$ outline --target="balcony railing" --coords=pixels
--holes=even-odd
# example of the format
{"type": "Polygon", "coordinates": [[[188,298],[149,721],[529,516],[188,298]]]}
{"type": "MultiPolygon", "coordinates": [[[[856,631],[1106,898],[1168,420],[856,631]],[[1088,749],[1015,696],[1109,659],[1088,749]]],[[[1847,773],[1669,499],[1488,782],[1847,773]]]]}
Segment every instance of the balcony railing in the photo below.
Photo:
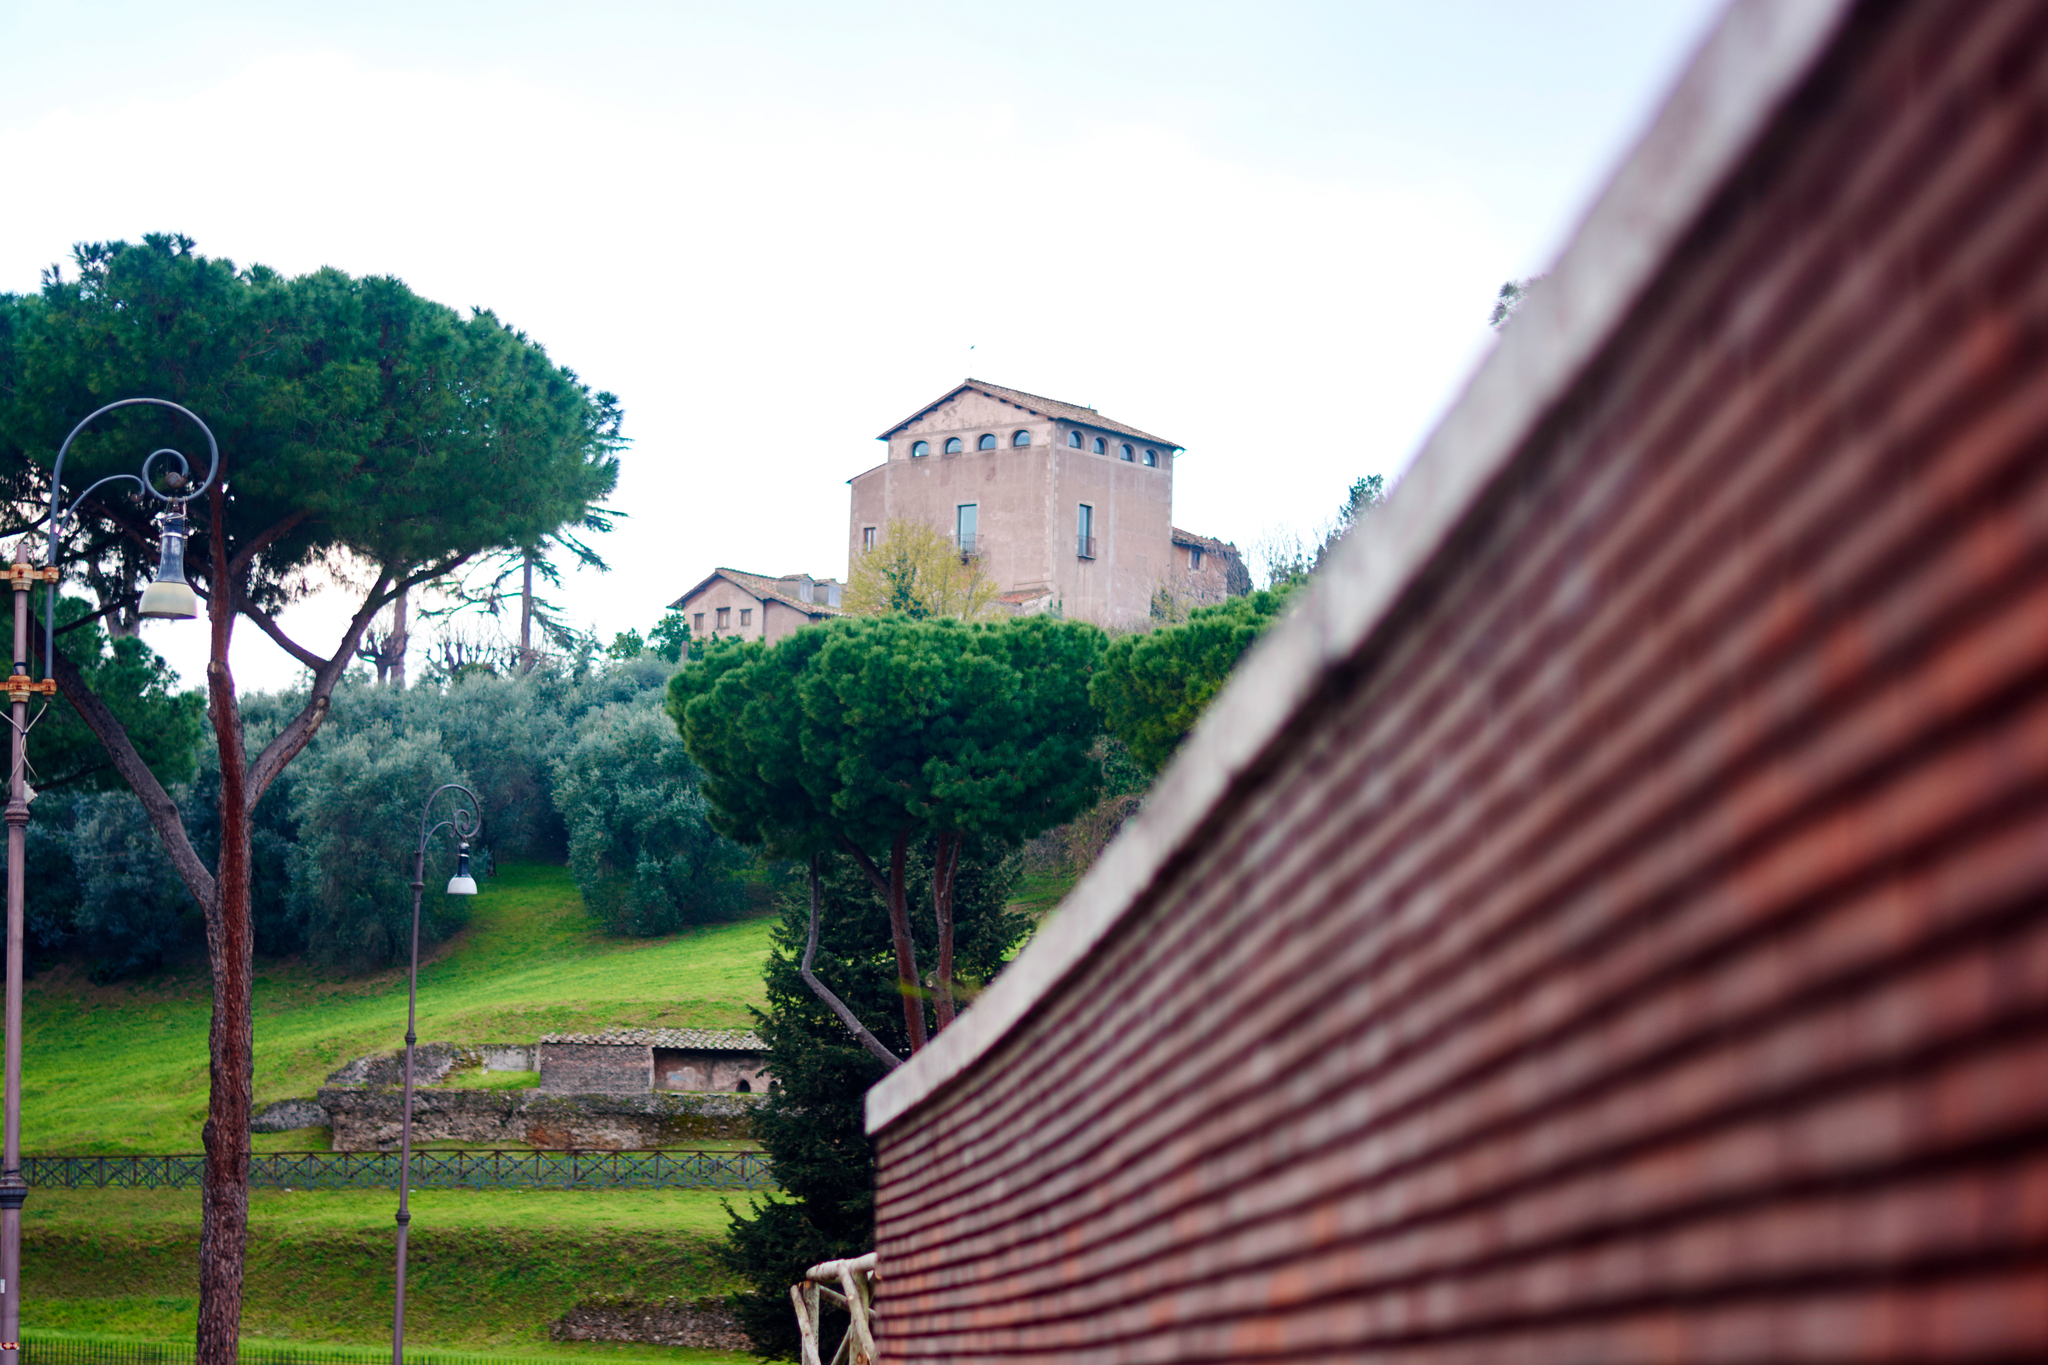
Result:
{"type": "Polygon", "coordinates": [[[1097,541],[1095,537],[1088,535],[1080,535],[1078,539],[1078,554],[1081,559],[1096,559],[1097,547],[1097,541]]]}
{"type": "Polygon", "coordinates": [[[955,537],[958,554],[964,559],[978,557],[982,552],[984,547],[983,540],[976,533],[963,533],[955,537]]]}

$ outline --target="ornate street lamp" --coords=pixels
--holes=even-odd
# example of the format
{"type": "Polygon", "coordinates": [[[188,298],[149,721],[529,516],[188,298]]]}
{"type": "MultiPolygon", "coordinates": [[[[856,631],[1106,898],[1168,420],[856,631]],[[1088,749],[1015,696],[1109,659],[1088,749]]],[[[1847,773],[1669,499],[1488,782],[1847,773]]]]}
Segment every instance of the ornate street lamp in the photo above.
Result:
{"type": "Polygon", "coordinates": [[[446,889],[449,895],[476,895],[478,889],[470,868],[470,842],[480,830],[480,808],[475,794],[461,784],[439,785],[425,801],[415,864],[407,1025],[404,1037],[405,1049],[397,1227],[394,1324],[392,1354],[393,1365],[403,1365],[406,1265],[409,1222],[410,1159],[415,1048],[418,951],[426,849],[433,834],[444,828],[451,830],[458,840],[458,866],[446,889]],[[457,804],[447,820],[432,824],[434,803],[446,792],[454,792],[467,799],[467,808],[457,804]]]}
{"type": "Polygon", "coordinates": [[[197,598],[183,576],[184,506],[210,488],[219,466],[218,444],[205,422],[179,404],[156,398],[129,398],[103,406],[79,422],[61,444],[52,470],[47,551],[43,568],[31,565],[27,536],[20,541],[7,574],[14,593],[14,662],[8,685],[12,736],[7,806],[8,872],[5,984],[4,1136],[0,1136],[0,1351],[19,1353],[21,1210],[28,1191],[20,1170],[21,1012],[23,929],[25,905],[25,833],[33,794],[26,780],[26,734],[33,723],[27,714],[30,697],[41,696],[47,706],[57,690],[54,678],[30,678],[28,594],[33,581],[47,584],[43,660],[46,674],[53,656],[59,535],[64,522],[75,519],[82,503],[105,484],[132,480],[144,494],[167,504],[161,517],[162,553],[158,576],[141,596],[140,615],[187,620],[197,615],[197,598]],[[193,485],[191,463],[175,449],[159,448],[145,458],[139,474],[117,474],[101,479],[72,499],[69,510],[60,510],[63,465],[71,445],[91,422],[114,409],[139,405],[164,407],[192,421],[205,436],[210,456],[206,477],[193,485]],[[157,461],[166,457],[177,466],[160,471],[164,488],[157,486],[157,461]]]}

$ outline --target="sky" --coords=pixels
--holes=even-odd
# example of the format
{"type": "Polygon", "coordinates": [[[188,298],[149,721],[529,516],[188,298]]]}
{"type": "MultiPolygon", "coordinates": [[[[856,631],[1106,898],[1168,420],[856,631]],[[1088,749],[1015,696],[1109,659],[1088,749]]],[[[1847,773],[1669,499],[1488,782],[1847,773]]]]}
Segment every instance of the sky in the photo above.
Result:
{"type": "MultiPolygon", "coordinates": [[[[562,597],[572,620],[603,637],[649,624],[714,567],[845,576],[849,478],[882,460],[876,436],[969,376],[1085,405],[1177,442],[1175,524],[1242,545],[1326,521],[1360,474],[1399,475],[1494,340],[1485,319],[1501,282],[1542,272],[1637,135],[1721,8],[1708,0],[1069,3],[626,3],[142,3],[0,0],[0,292],[25,292],[76,243],[182,231],[205,253],[296,274],[322,267],[401,278],[430,299],[494,311],[624,405],[629,446],[613,505],[628,515],[598,545],[613,571],[572,576],[562,597]]],[[[241,631],[232,662],[243,690],[291,685],[302,670],[254,630],[241,631]]],[[[316,651],[332,650],[346,612],[330,593],[291,608],[285,623],[316,651]]],[[[197,625],[152,621],[144,636],[196,683],[206,647],[197,625]]]]}

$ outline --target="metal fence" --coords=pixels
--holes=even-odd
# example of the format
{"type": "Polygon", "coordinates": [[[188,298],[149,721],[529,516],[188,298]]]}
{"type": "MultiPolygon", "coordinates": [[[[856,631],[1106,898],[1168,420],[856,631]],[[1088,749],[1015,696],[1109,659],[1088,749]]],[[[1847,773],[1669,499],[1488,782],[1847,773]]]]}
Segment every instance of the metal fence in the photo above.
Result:
{"type": "MultiPolygon", "coordinates": [[[[413,1152],[409,1183],[413,1189],[662,1189],[695,1188],[762,1189],[775,1185],[769,1161],[763,1153],[681,1150],[580,1151],[482,1150],[426,1150],[413,1152]]],[[[23,1157],[24,1178],[31,1187],[173,1189],[199,1188],[204,1157],[197,1154],[23,1157]]],[[[303,1189],[397,1188],[399,1156],[396,1152],[276,1152],[251,1155],[250,1185],[257,1187],[303,1189]]]]}
{"type": "MultiPolygon", "coordinates": [[[[22,1336],[19,1365],[192,1365],[195,1352],[192,1342],[159,1342],[85,1336],[44,1336],[30,1333],[22,1336]]],[[[237,1349],[240,1365],[378,1365],[391,1359],[389,1348],[330,1346],[275,1346],[244,1344],[237,1349]]],[[[409,1350],[405,1354],[406,1365],[508,1365],[507,1357],[409,1350]]]]}

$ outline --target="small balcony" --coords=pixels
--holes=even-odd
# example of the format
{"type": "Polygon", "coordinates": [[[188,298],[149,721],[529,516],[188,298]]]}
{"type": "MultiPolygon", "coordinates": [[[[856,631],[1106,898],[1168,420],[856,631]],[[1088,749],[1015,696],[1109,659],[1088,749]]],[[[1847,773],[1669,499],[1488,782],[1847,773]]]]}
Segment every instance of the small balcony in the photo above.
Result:
{"type": "Polygon", "coordinates": [[[955,540],[958,553],[963,560],[976,558],[981,555],[985,547],[983,539],[976,534],[970,532],[956,535],[955,540]]]}
{"type": "Polygon", "coordinates": [[[1090,535],[1080,535],[1078,539],[1078,557],[1084,559],[1094,559],[1097,555],[1097,539],[1090,535]]]}

